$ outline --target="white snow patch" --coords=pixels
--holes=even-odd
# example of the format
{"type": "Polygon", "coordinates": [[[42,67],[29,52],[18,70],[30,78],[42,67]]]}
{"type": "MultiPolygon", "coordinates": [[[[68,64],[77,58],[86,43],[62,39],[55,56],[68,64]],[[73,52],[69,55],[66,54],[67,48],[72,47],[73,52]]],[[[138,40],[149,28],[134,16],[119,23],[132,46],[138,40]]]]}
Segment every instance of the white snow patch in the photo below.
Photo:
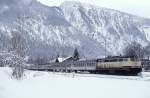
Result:
{"type": "Polygon", "coordinates": [[[10,78],[11,70],[10,68],[0,68],[0,98],[150,98],[150,92],[149,94],[150,88],[150,73],[143,73],[143,77],[135,76],[129,76],[131,77],[125,76],[121,76],[101,75],[79,74],[69,73],[68,74],[64,73],[41,72],[35,71],[25,71],[25,76],[23,80],[18,81],[10,78]],[[145,80],[145,76],[146,74],[146,79],[148,80],[145,80]]]}
{"type": "Polygon", "coordinates": [[[144,29],[146,36],[147,40],[150,41],[150,27],[146,29],[144,29]]]}

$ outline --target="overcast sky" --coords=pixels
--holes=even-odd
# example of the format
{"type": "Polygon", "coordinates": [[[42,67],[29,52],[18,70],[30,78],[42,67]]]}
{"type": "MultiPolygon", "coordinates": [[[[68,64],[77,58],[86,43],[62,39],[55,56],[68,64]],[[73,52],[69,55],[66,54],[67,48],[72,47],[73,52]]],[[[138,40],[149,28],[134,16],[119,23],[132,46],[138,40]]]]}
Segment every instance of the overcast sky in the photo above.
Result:
{"type": "MultiPolygon", "coordinates": [[[[100,6],[100,7],[104,7],[118,10],[129,13],[140,16],[150,18],[150,0],[74,0],[74,1],[78,1],[87,3],[100,6]]],[[[73,0],[37,0],[44,4],[51,6],[59,6],[62,2],[67,1],[71,1],[73,0]]]]}

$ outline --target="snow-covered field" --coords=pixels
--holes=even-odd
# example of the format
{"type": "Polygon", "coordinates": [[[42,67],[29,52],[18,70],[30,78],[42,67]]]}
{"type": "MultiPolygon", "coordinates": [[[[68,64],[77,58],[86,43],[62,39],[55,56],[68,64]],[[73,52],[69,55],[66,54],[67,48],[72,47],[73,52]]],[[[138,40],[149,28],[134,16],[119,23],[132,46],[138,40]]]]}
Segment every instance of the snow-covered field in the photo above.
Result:
{"type": "Polygon", "coordinates": [[[11,69],[9,68],[0,68],[0,98],[150,98],[150,73],[142,73],[142,76],[121,76],[101,75],[80,74],[68,73],[59,73],[47,72],[29,71],[25,71],[25,75],[23,79],[19,81],[11,78],[11,69]]]}

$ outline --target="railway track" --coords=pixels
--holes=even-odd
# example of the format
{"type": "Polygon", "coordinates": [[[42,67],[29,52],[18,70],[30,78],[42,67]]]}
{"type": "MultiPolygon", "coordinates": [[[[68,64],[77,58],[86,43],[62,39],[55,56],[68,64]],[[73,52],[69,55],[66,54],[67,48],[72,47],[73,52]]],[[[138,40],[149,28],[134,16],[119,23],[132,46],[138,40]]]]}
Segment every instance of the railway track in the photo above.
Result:
{"type": "Polygon", "coordinates": [[[94,78],[98,78],[113,79],[126,80],[141,81],[146,81],[150,82],[150,73],[148,73],[148,75],[143,74],[145,73],[140,74],[137,76],[125,76],[115,75],[111,75],[97,74],[83,73],[73,73],[75,72],[71,73],[67,73],[55,72],[49,72],[55,75],[63,75],[63,76],[75,78],[76,77],[85,77],[89,78],[87,77],[94,78]]]}

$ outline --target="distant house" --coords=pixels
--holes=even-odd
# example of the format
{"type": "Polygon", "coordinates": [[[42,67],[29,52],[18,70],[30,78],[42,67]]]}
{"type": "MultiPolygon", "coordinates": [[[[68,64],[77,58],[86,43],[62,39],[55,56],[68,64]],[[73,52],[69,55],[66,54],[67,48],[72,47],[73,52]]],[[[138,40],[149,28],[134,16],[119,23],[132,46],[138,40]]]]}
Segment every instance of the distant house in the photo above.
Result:
{"type": "Polygon", "coordinates": [[[65,58],[59,57],[57,58],[58,62],[65,62],[74,61],[76,60],[72,57],[67,57],[65,58]]]}
{"type": "Polygon", "coordinates": [[[64,62],[75,61],[73,57],[69,57],[62,62],[64,62]]]}
{"type": "Polygon", "coordinates": [[[59,57],[57,58],[59,62],[62,62],[67,58],[63,58],[59,57]]]}

